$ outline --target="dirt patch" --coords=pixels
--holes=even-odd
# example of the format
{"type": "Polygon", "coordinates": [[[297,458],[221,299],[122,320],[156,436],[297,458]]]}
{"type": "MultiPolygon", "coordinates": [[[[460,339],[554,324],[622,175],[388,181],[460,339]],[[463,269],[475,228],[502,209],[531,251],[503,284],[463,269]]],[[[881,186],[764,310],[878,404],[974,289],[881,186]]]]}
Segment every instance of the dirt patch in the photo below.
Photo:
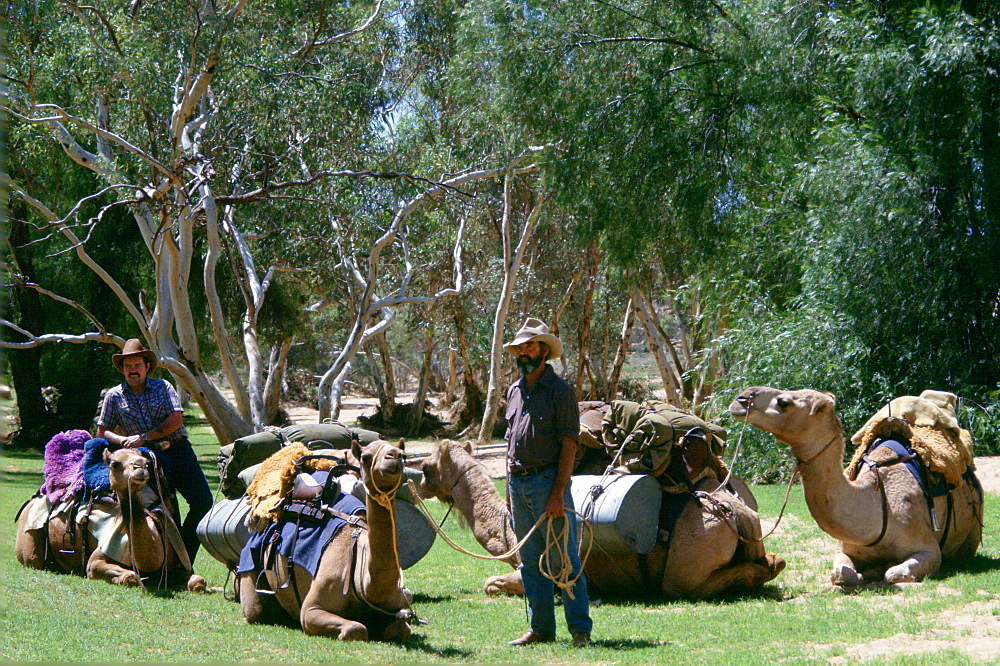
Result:
{"type": "Polygon", "coordinates": [[[848,647],[844,654],[830,659],[830,663],[849,663],[905,655],[924,655],[949,650],[958,650],[971,662],[993,662],[1000,651],[1000,620],[997,616],[1000,606],[997,601],[984,601],[970,604],[961,609],[952,609],[935,616],[933,620],[934,628],[916,635],[900,633],[890,637],[848,647]]]}

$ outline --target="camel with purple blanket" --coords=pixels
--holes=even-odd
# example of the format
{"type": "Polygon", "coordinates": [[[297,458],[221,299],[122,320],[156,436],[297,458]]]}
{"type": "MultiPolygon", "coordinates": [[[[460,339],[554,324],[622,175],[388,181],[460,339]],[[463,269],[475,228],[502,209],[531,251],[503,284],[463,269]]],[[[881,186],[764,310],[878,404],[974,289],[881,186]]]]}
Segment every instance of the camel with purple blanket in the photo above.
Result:
{"type": "Polygon", "coordinates": [[[152,453],[144,449],[120,449],[111,453],[105,440],[95,439],[81,443],[85,430],[59,434],[46,448],[46,481],[41,490],[21,511],[15,545],[16,558],[25,566],[41,569],[50,568],[128,586],[143,586],[142,578],[150,578],[160,587],[184,587],[192,591],[203,591],[206,585],[203,577],[192,574],[191,565],[173,517],[176,513],[172,493],[166,492],[152,453]]]}

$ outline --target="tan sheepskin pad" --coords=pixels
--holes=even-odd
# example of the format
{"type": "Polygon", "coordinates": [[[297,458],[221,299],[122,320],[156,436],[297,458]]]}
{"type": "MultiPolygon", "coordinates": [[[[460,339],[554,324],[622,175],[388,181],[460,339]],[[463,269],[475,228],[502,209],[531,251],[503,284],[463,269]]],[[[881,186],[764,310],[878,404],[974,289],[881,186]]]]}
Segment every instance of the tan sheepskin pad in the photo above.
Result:
{"type": "MultiPolygon", "coordinates": [[[[247,525],[254,532],[262,531],[277,518],[276,510],[284,498],[292,489],[297,471],[296,464],[301,457],[320,452],[309,450],[303,443],[291,443],[265,460],[247,490],[251,507],[247,519],[247,525]]],[[[318,459],[310,462],[309,467],[312,471],[328,470],[339,464],[337,460],[318,459]]]]}
{"type": "Polygon", "coordinates": [[[948,483],[957,486],[963,483],[962,476],[968,468],[975,469],[973,454],[973,442],[970,432],[959,427],[955,413],[956,395],[941,391],[925,391],[919,396],[906,396],[895,399],[870,419],[852,438],[852,442],[858,444],[848,468],[849,477],[854,479],[863,455],[873,441],[896,437],[908,440],[930,470],[944,475],[948,483]]]}

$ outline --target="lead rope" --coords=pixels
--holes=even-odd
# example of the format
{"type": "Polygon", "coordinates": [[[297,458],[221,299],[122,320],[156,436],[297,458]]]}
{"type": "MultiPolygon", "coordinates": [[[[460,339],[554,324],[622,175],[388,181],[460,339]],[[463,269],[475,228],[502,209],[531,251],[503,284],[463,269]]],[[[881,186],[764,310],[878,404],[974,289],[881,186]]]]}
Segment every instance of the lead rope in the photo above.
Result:
{"type": "Polygon", "coordinates": [[[552,519],[545,515],[541,516],[520,541],[506,552],[496,555],[484,555],[471,552],[454,542],[435,521],[424,501],[417,493],[412,480],[407,480],[407,484],[416,501],[416,505],[428,520],[435,532],[451,547],[458,552],[478,559],[489,560],[504,560],[514,555],[543,523],[547,521],[546,547],[540,557],[539,566],[540,572],[569,594],[571,599],[575,599],[571,590],[583,572],[583,566],[589,557],[594,542],[593,535],[593,528],[584,516],[572,509],[565,509],[581,518],[581,523],[588,529],[588,546],[581,560],[580,572],[570,580],[572,569],[567,555],[569,551],[569,534],[568,523],[564,522],[563,528],[557,536],[552,519]],[[560,572],[551,573],[551,557],[548,552],[555,549],[562,563],[560,572]]]}
{"type": "MultiPolygon", "coordinates": [[[[394,495],[399,486],[387,491],[379,489],[372,479],[371,489],[365,482],[365,488],[369,496],[378,504],[388,511],[390,518],[391,535],[395,542],[397,538],[397,532],[395,514],[393,503],[394,495]]],[[[412,609],[407,607],[395,612],[391,612],[376,606],[369,601],[361,591],[355,595],[366,605],[372,609],[383,614],[400,619],[413,620],[419,623],[423,623],[412,609]]],[[[396,547],[392,548],[399,579],[399,589],[402,590],[405,586],[398,550],[398,543],[396,547]]],[[[366,563],[361,561],[361,565],[355,569],[355,574],[350,576],[351,585],[357,590],[363,590],[363,586],[358,584],[355,580],[355,575],[359,575],[366,568],[366,563]]],[[[376,467],[379,460],[388,445],[384,443],[375,453],[373,457],[372,470],[376,467]]],[[[355,548],[362,556],[364,553],[355,548]]],[[[413,483],[407,480],[408,485],[413,483]]]]}
{"type": "MultiPolygon", "coordinates": [[[[137,576],[139,583],[139,587],[145,592],[147,590],[142,580],[142,576],[136,561],[136,542],[134,538],[135,531],[133,523],[136,511],[133,505],[132,480],[129,479],[126,486],[129,511],[129,516],[125,526],[128,544],[129,553],[132,564],[132,569],[137,576]]],[[[141,500],[139,503],[141,511],[141,500]]]]}
{"type": "Polygon", "coordinates": [[[416,488],[412,480],[407,480],[407,485],[416,500],[415,504],[429,521],[436,534],[442,538],[446,544],[461,553],[478,559],[491,560],[504,560],[517,553],[520,548],[541,524],[545,516],[540,517],[525,536],[507,552],[496,555],[484,555],[468,551],[458,544],[445,533],[442,527],[438,526],[436,521],[431,514],[425,502],[417,493],[416,488]]]}

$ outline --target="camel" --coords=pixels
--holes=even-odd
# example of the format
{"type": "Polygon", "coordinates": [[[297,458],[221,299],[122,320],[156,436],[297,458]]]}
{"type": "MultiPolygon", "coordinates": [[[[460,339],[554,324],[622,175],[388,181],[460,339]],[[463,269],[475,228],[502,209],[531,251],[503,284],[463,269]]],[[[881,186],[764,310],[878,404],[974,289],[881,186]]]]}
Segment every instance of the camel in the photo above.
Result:
{"type": "MultiPolygon", "coordinates": [[[[759,518],[756,512],[713,478],[706,478],[696,487],[699,492],[713,494],[704,504],[688,500],[677,520],[669,549],[658,543],[648,555],[605,554],[595,545],[584,565],[589,588],[598,593],[637,597],[656,589],[663,598],[706,598],[734,588],[754,592],[781,572],[785,565],[783,558],[765,552],[762,544],[759,518]],[[733,516],[736,524],[730,523],[727,514],[733,516]]],[[[417,490],[421,497],[452,501],[472,527],[476,539],[489,553],[504,553],[516,542],[505,505],[485,473],[472,457],[469,449],[454,441],[445,440],[420,464],[424,477],[417,490]]],[[[490,577],[485,584],[486,594],[524,594],[519,572],[490,577]]],[[[507,560],[515,567],[517,561],[507,560]]]]}
{"type": "MultiPolygon", "coordinates": [[[[420,478],[416,486],[418,496],[424,499],[436,498],[457,508],[477,541],[489,553],[495,556],[508,553],[518,541],[513,529],[505,501],[501,499],[488,475],[472,455],[473,446],[470,442],[462,443],[452,440],[442,440],[419,465],[420,478]]],[[[520,560],[516,552],[503,560],[515,569],[513,573],[489,578],[484,587],[486,593],[492,595],[504,592],[520,595],[524,592],[519,570],[520,560]]]]}
{"type": "MultiPolygon", "coordinates": [[[[94,526],[104,518],[112,525],[104,530],[100,539],[79,524],[70,527],[76,516],[74,511],[57,512],[48,519],[46,529],[29,529],[30,510],[22,511],[15,544],[16,558],[25,566],[42,569],[50,564],[67,573],[86,573],[86,577],[124,586],[143,586],[142,577],[165,582],[164,586],[185,587],[189,591],[205,591],[206,579],[193,573],[190,561],[169,509],[172,498],[164,498],[164,505],[156,509],[148,508],[149,496],[144,493],[151,478],[151,461],[147,454],[134,449],[119,449],[113,452],[105,449],[103,453],[111,488],[116,498],[116,504],[95,500],[88,515],[89,525],[94,526]]],[[[33,502],[44,502],[44,498],[35,498],[33,502]]]]}
{"type": "Polygon", "coordinates": [[[273,566],[241,573],[237,576],[237,587],[244,616],[249,623],[280,622],[282,613],[297,619],[305,634],[325,636],[346,641],[376,639],[405,642],[411,635],[410,621],[414,616],[410,608],[412,594],[404,587],[398,557],[393,499],[404,477],[404,452],[381,439],[362,447],[356,440],[351,451],[361,464],[361,482],[365,485],[367,496],[365,503],[367,524],[362,520],[355,525],[345,525],[323,550],[315,575],[277,552],[273,554],[273,566]],[[274,595],[262,594],[257,587],[262,573],[274,595]]]}
{"type": "Polygon", "coordinates": [[[913,474],[900,462],[898,455],[887,448],[876,449],[869,458],[878,465],[873,472],[870,465],[852,481],[849,470],[841,469],[845,446],[843,429],[835,410],[834,395],[809,389],[784,391],[768,387],[755,387],[744,390],[729,407],[730,414],[774,435],[781,442],[789,446],[797,462],[809,511],[822,530],[839,541],[830,578],[835,587],[849,591],[868,584],[879,585],[918,582],[937,572],[943,559],[960,559],[974,555],[981,540],[983,507],[981,491],[974,476],[951,491],[951,498],[939,497],[934,500],[935,513],[951,526],[936,532],[923,491],[913,474]]]}

